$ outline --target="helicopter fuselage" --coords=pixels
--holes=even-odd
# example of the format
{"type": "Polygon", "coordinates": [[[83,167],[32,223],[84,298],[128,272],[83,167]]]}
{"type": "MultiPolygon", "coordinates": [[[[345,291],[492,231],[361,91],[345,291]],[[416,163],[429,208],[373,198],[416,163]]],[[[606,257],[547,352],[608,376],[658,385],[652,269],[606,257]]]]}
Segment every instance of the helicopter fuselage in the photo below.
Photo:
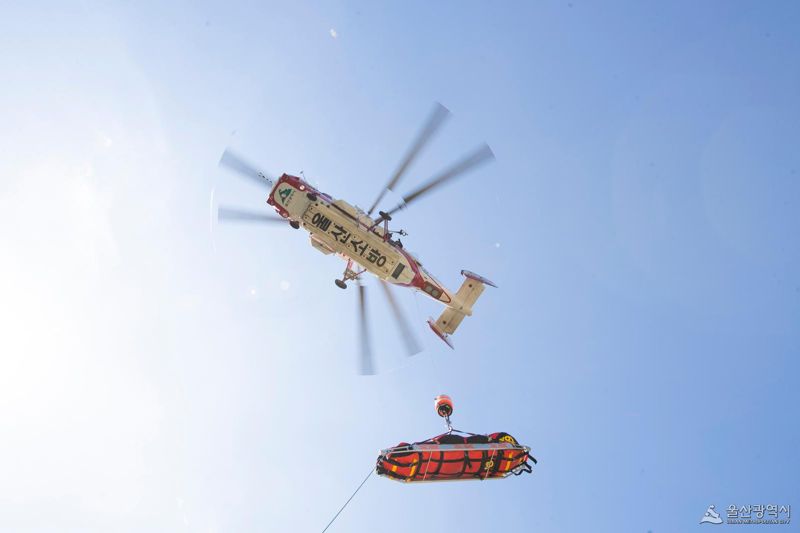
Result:
{"type": "Polygon", "coordinates": [[[420,263],[386,232],[385,228],[374,221],[360,209],[342,200],[337,200],[316,189],[299,177],[283,174],[274,185],[267,201],[283,217],[290,221],[299,223],[309,233],[312,246],[324,254],[336,254],[363,267],[364,270],[389,283],[413,288],[422,292],[427,296],[449,307],[454,303],[454,295],[425,270],[420,263]]]}

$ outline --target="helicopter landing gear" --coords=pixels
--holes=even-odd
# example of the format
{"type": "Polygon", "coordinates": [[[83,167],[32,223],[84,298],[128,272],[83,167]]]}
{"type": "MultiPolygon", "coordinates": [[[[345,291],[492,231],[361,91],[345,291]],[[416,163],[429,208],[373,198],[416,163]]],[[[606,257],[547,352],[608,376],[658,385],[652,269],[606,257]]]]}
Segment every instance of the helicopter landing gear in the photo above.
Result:
{"type": "Polygon", "coordinates": [[[290,226],[295,229],[299,229],[300,228],[300,224],[299,221],[290,221],[290,226]]]}
{"type": "Polygon", "coordinates": [[[350,280],[358,280],[359,276],[367,270],[362,270],[358,272],[353,270],[353,261],[349,259],[345,268],[342,279],[336,279],[335,282],[336,286],[342,289],[346,289],[347,287],[346,282],[350,280]]]}
{"type": "Polygon", "coordinates": [[[309,192],[308,194],[307,192],[307,198],[312,202],[317,200],[318,198],[316,194],[314,193],[309,192]]]}

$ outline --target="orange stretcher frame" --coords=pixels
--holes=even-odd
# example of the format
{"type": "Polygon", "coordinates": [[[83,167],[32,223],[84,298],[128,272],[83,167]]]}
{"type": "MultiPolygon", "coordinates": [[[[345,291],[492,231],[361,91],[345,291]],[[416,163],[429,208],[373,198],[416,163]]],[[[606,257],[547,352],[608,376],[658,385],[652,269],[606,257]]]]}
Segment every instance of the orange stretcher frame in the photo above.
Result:
{"type": "Polygon", "coordinates": [[[530,466],[526,462],[529,458],[535,462],[534,458],[530,456],[530,448],[509,442],[491,442],[487,443],[463,443],[449,444],[427,443],[403,444],[380,451],[376,467],[376,474],[396,481],[408,483],[497,479],[502,479],[511,475],[530,471],[530,466]]]}

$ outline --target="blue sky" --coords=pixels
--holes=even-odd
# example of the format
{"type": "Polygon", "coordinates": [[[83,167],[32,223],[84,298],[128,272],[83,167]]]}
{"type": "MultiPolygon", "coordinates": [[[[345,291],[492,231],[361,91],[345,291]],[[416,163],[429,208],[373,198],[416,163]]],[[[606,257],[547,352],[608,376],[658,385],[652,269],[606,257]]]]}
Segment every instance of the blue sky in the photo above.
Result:
{"type": "Polygon", "coordinates": [[[800,150],[800,8],[789,2],[593,3],[574,1],[490,5],[478,2],[335,3],[197,2],[12,6],[0,22],[2,103],[0,197],[0,529],[25,532],[72,531],[320,531],[370,469],[380,448],[437,434],[444,427],[432,408],[433,397],[446,392],[456,400],[455,427],[474,432],[510,431],[541,460],[534,474],[497,482],[407,486],[373,477],[329,531],[630,531],[655,533],[717,527],[697,524],[709,505],[800,504],[797,419],[800,304],[800,150]],[[302,172],[328,194],[367,207],[385,183],[435,100],[454,114],[399,187],[404,193],[485,139],[498,159],[394,218],[410,235],[403,241],[444,284],[456,288],[464,267],[494,280],[455,336],[452,353],[424,324],[441,310],[431,300],[396,291],[426,351],[406,361],[377,286],[368,284],[380,375],[356,376],[356,292],[335,289],[344,263],[315,252],[302,234],[291,229],[217,226],[210,215],[217,202],[266,209],[262,192],[216,166],[223,149],[233,147],[273,174],[302,172]]]}

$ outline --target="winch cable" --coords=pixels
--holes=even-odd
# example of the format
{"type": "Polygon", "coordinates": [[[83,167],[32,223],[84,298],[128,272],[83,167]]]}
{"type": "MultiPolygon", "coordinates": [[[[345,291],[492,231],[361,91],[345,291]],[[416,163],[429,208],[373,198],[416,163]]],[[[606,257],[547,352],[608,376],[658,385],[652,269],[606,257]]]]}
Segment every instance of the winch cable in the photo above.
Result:
{"type": "Polygon", "coordinates": [[[350,497],[339,510],[331,520],[322,531],[322,533],[325,533],[331,525],[350,502],[353,498],[366,482],[372,474],[376,468],[372,467],[368,474],[354,492],[350,497]]]}

